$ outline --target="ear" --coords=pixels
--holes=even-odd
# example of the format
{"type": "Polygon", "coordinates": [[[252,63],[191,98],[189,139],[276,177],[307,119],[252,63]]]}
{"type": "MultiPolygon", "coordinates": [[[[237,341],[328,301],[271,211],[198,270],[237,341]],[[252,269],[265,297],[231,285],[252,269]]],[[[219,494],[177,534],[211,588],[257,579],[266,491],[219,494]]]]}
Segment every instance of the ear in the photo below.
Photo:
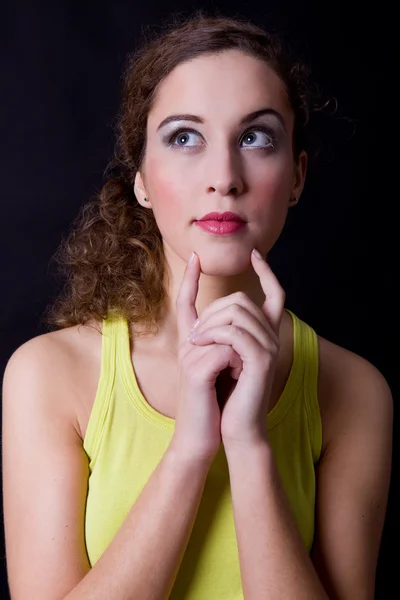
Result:
{"type": "Polygon", "coordinates": [[[297,202],[300,197],[304,187],[307,169],[308,159],[306,152],[303,150],[300,154],[297,162],[294,166],[294,177],[291,198],[295,198],[297,202]]]}
{"type": "Polygon", "coordinates": [[[150,202],[147,195],[145,186],[143,178],[141,172],[137,171],[135,176],[134,185],[134,190],[135,196],[137,200],[143,207],[148,208],[151,206],[150,202]],[[144,199],[147,198],[147,201],[144,199]]]}

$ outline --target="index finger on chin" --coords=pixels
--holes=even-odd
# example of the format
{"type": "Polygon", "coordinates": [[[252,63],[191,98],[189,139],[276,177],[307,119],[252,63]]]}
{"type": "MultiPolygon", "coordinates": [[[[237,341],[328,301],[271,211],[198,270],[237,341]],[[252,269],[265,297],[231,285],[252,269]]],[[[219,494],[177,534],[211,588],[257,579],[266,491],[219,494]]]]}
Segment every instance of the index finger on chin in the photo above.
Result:
{"type": "Polygon", "coordinates": [[[198,292],[200,272],[200,262],[198,256],[192,252],[193,262],[188,261],[184,273],[176,299],[177,322],[180,339],[185,339],[189,333],[194,323],[198,316],[195,304],[198,292]]]}
{"type": "Polygon", "coordinates": [[[254,258],[253,263],[254,267],[259,277],[262,288],[266,296],[262,309],[264,314],[276,333],[278,333],[284,309],[286,294],[267,261],[254,258]]]}

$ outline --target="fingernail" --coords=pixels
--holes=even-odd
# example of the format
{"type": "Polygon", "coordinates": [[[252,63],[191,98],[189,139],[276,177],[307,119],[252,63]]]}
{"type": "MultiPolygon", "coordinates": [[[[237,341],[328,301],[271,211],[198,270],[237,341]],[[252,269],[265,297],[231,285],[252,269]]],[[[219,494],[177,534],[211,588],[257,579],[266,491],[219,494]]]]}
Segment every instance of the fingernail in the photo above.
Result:
{"type": "Polygon", "coordinates": [[[252,251],[253,253],[257,258],[262,260],[262,257],[258,250],[255,248],[254,247],[252,251]]]}
{"type": "Polygon", "coordinates": [[[195,260],[195,254],[192,250],[192,252],[189,259],[189,264],[193,264],[195,260]]]}
{"type": "Polygon", "coordinates": [[[199,318],[197,318],[193,325],[192,329],[194,329],[198,326],[199,322],[199,318]]]}
{"type": "Polygon", "coordinates": [[[187,340],[191,342],[195,341],[197,339],[197,335],[195,331],[191,331],[191,333],[187,336],[187,340]]]}

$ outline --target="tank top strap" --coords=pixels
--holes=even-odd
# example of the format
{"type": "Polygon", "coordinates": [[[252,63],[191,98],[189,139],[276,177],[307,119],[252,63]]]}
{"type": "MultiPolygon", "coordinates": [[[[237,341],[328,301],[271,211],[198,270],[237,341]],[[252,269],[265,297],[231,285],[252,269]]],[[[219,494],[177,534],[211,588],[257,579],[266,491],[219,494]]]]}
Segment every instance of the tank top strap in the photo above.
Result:
{"type": "Polygon", "coordinates": [[[86,433],[84,438],[83,447],[90,460],[90,469],[92,470],[97,456],[107,415],[110,407],[115,378],[116,367],[117,338],[120,327],[120,317],[116,316],[108,316],[102,323],[102,342],[100,374],[96,393],[88,423],[86,433]]]}
{"type": "Polygon", "coordinates": [[[306,411],[312,450],[314,465],[318,462],[322,449],[322,424],[318,396],[319,351],[318,344],[318,337],[314,329],[309,325],[296,316],[291,313],[294,317],[297,323],[297,328],[299,332],[298,339],[301,343],[301,352],[304,362],[303,382],[304,396],[304,402],[306,411]]]}

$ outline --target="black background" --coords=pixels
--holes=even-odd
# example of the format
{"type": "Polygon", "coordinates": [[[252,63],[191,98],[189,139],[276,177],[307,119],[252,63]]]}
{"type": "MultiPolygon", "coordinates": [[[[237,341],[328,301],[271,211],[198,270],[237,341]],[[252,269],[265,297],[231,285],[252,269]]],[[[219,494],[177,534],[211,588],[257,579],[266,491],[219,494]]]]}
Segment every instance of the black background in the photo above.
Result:
{"type": "MultiPolygon", "coordinates": [[[[392,389],[395,407],[394,458],[390,497],[377,574],[376,599],[391,598],[397,594],[394,561],[397,551],[399,494],[396,489],[398,469],[398,382],[394,368],[399,358],[397,316],[399,300],[394,283],[398,267],[396,219],[398,199],[397,132],[396,79],[398,71],[391,27],[395,13],[385,1],[366,9],[366,3],[356,2],[315,3],[290,0],[243,4],[239,2],[158,2],[40,0],[0,3],[1,93],[0,129],[1,219],[0,254],[2,258],[0,369],[2,373],[10,354],[23,342],[46,331],[40,316],[57,289],[50,260],[82,203],[100,187],[104,170],[112,154],[114,120],[120,96],[120,77],[126,54],[138,45],[143,28],[160,25],[173,10],[186,15],[200,7],[233,16],[238,13],[267,28],[278,29],[310,66],[326,97],[335,97],[339,106],[335,115],[321,125],[321,154],[317,168],[310,171],[300,204],[289,212],[287,224],[271,255],[271,264],[287,294],[286,305],[324,337],[365,357],[381,370],[392,389]]],[[[6,595],[5,559],[3,549],[1,581],[6,595]]]]}

